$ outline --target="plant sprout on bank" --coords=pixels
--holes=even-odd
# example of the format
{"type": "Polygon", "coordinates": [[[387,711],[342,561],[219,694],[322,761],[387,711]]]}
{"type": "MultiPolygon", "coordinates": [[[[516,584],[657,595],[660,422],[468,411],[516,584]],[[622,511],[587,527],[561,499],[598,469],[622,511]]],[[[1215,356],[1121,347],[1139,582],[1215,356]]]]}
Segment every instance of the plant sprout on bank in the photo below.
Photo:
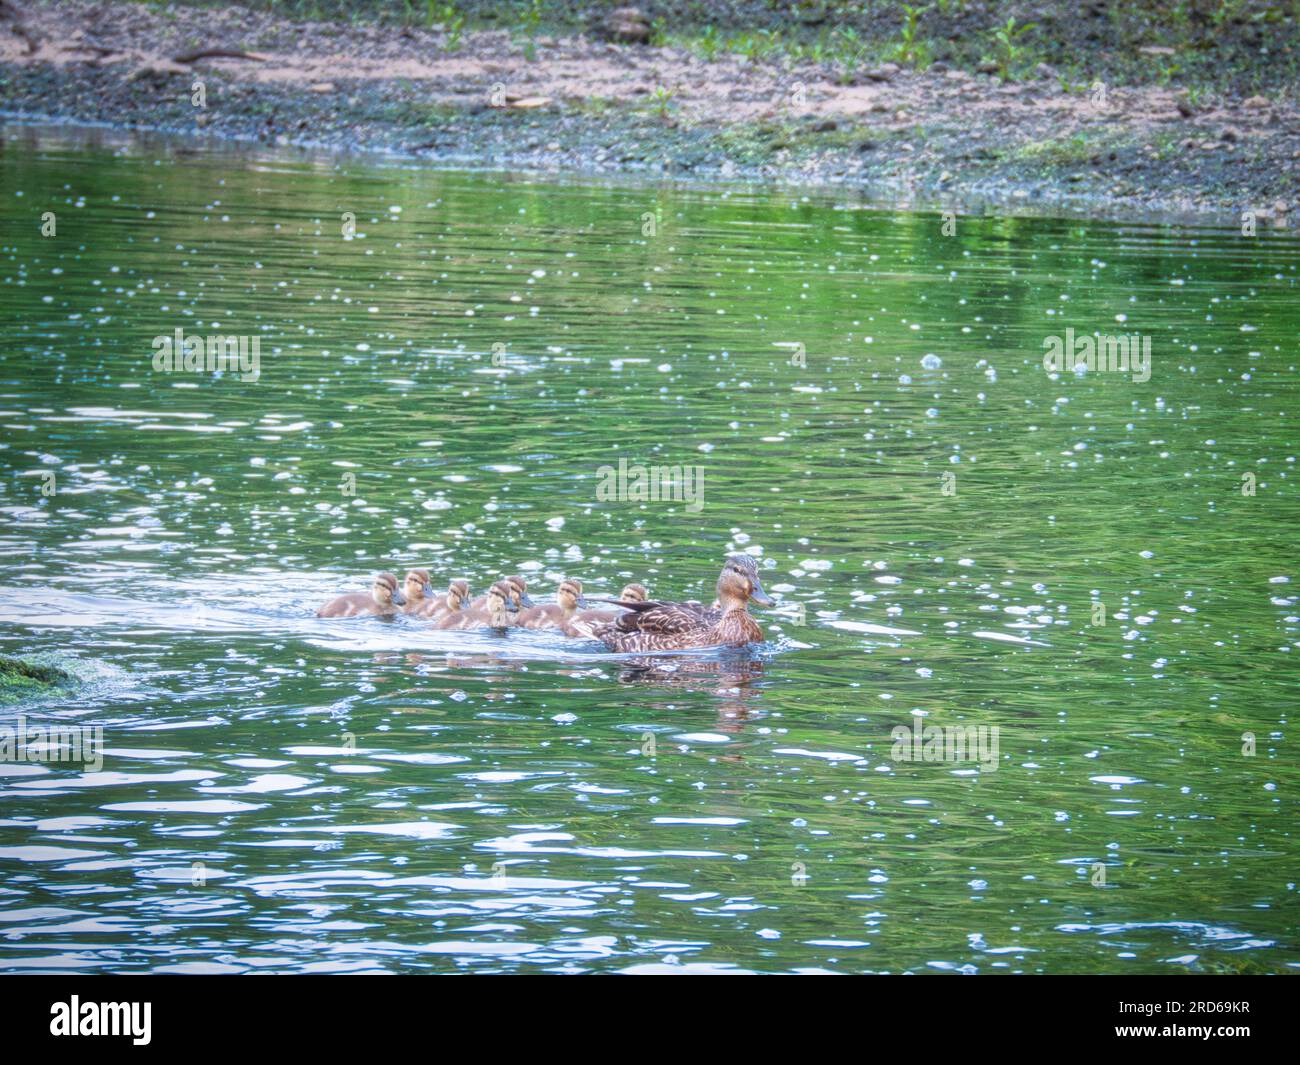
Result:
{"type": "Polygon", "coordinates": [[[1011,15],[1004,26],[998,28],[994,33],[997,50],[996,60],[1000,79],[1004,82],[1011,80],[1013,68],[1022,60],[1028,50],[1017,43],[1027,32],[1035,27],[1037,23],[1028,23],[1017,26],[1015,18],[1011,15]]]}

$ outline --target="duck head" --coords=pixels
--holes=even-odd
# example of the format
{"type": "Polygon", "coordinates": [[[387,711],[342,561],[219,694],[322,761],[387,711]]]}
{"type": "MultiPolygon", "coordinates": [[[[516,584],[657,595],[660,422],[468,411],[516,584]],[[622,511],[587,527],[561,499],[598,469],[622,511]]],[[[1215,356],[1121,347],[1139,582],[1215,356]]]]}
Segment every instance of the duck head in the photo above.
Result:
{"type": "Polygon", "coordinates": [[[433,598],[433,589],[428,571],[423,569],[412,569],[407,572],[404,583],[404,594],[407,600],[416,601],[426,598],[433,598]]]}
{"type": "Polygon", "coordinates": [[[513,575],[503,579],[502,583],[508,587],[514,611],[523,607],[531,607],[535,605],[533,600],[528,596],[526,581],[521,575],[513,575]]]}
{"type": "Polygon", "coordinates": [[[490,625],[499,628],[507,627],[510,623],[510,615],[517,612],[519,608],[513,601],[512,594],[513,590],[507,581],[499,581],[492,585],[487,594],[487,601],[486,606],[490,625]]]}
{"type": "Polygon", "coordinates": [[[645,602],[648,598],[648,591],[642,584],[636,583],[632,583],[625,586],[620,594],[619,599],[623,601],[640,602],[645,602]]]}
{"type": "Polygon", "coordinates": [[[557,593],[557,602],[565,614],[569,614],[580,608],[585,609],[588,605],[584,597],[581,582],[575,579],[566,579],[560,583],[557,593]]]}
{"type": "Polygon", "coordinates": [[[716,586],[718,600],[724,612],[730,609],[743,608],[750,600],[762,607],[771,607],[776,604],[764,591],[761,585],[756,564],[751,556],[744,554],[736,554],[728,557],[716,586]]]}
{"type": "Polygon", "coordinates": [[[447,607],[453,611],[465,609],[470,600],[470,588],[468,582],[462,579],[451,580],[446,598],[447,607]]]}
{"type": "Polygon", "coordinates": [[[396,576],[388,571],[376,575],[372,589],[372,595],[376,602],[384,606],[398,605],[405,605],[406,599],[399,587],[396,576]]]}

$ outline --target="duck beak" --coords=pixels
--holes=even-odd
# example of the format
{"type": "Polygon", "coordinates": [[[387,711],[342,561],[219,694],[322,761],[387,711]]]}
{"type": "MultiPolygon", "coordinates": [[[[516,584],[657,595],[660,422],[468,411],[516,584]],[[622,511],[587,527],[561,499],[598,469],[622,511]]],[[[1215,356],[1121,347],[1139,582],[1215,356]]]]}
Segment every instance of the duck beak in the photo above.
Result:
{"type": "Polygon", "coordinates": [[[432,598],[434,594],[434,590],[432,585],[430,582],[426,582],[423,587],[423,593],[425,597],[432,598]]]}
{"type": "MultiPolygon", "coordinates": [[[[520,606],[531,608],[536,604],[527,593],[522,593],[520,596],[520,606]]],[[[514,609],[520,609],[517,605],[514,609]]]]}
{"type": "MultiPolygon", "coordinates": [[[[511,598],[506,601],[506,610],[511,613],[516,613],[520,610],[520,606],[515,604],[511,598]]],[[[527,605],[531,606],[533,604],[529,603],[527,605]]]]}
{"type": "Polygon", "coordinates": [[[392,599],[395,604],[400,606],[405,605],[407,601],[405,596],[400,589],[395,589],[393,593],[392,599]]]}
{"type": "Polygon", "coordinates": [[[750,580],[752,585],[750,599],[761,607],[770,608],[776,606],[775,601],[770,598],[764,591],[756,576],[750,580]]]}
{"type": "Polygon", "coordinates": [[[584,609],[588,609],[589,604],[584,595],[577,598],[577,604],[578,608],[584,609]]]}

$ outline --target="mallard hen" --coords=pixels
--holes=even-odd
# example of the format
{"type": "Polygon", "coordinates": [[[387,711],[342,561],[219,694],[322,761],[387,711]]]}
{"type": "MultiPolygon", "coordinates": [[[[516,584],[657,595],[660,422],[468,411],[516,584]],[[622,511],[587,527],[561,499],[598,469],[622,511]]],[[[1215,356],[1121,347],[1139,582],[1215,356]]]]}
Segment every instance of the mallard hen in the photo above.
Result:
{"type": "Polygon", "coordinates": [[[728,556],[716,586],[719,608],[704,607],[700,602],[618,601],[616,605],[627,608],[625,612],[612,621],[594,626],[579,625],[577,631],[602,641],[609,649],[621,652],[641,652],[744,645],[763,640],[763,632],[747,611],[749,601],[768,607],[776,605],[763,591],[754,559],[745,553],[728,556]]]}

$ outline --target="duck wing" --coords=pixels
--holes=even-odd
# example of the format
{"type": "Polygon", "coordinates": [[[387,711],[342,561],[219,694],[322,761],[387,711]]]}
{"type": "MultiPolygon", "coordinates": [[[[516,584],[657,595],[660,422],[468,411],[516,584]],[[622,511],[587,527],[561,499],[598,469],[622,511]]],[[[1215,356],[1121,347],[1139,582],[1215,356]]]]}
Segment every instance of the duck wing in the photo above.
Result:
{"type": "Polygon", "coordinates": [[[704,609],[698,602],[628,602],[624,601],[619,604],[628,610],[615,619],[613,625],[617,630],[628,633],[642,633],[664,635],[674,635],[697,631],[716,623],[715,611],[704,609]]]}

